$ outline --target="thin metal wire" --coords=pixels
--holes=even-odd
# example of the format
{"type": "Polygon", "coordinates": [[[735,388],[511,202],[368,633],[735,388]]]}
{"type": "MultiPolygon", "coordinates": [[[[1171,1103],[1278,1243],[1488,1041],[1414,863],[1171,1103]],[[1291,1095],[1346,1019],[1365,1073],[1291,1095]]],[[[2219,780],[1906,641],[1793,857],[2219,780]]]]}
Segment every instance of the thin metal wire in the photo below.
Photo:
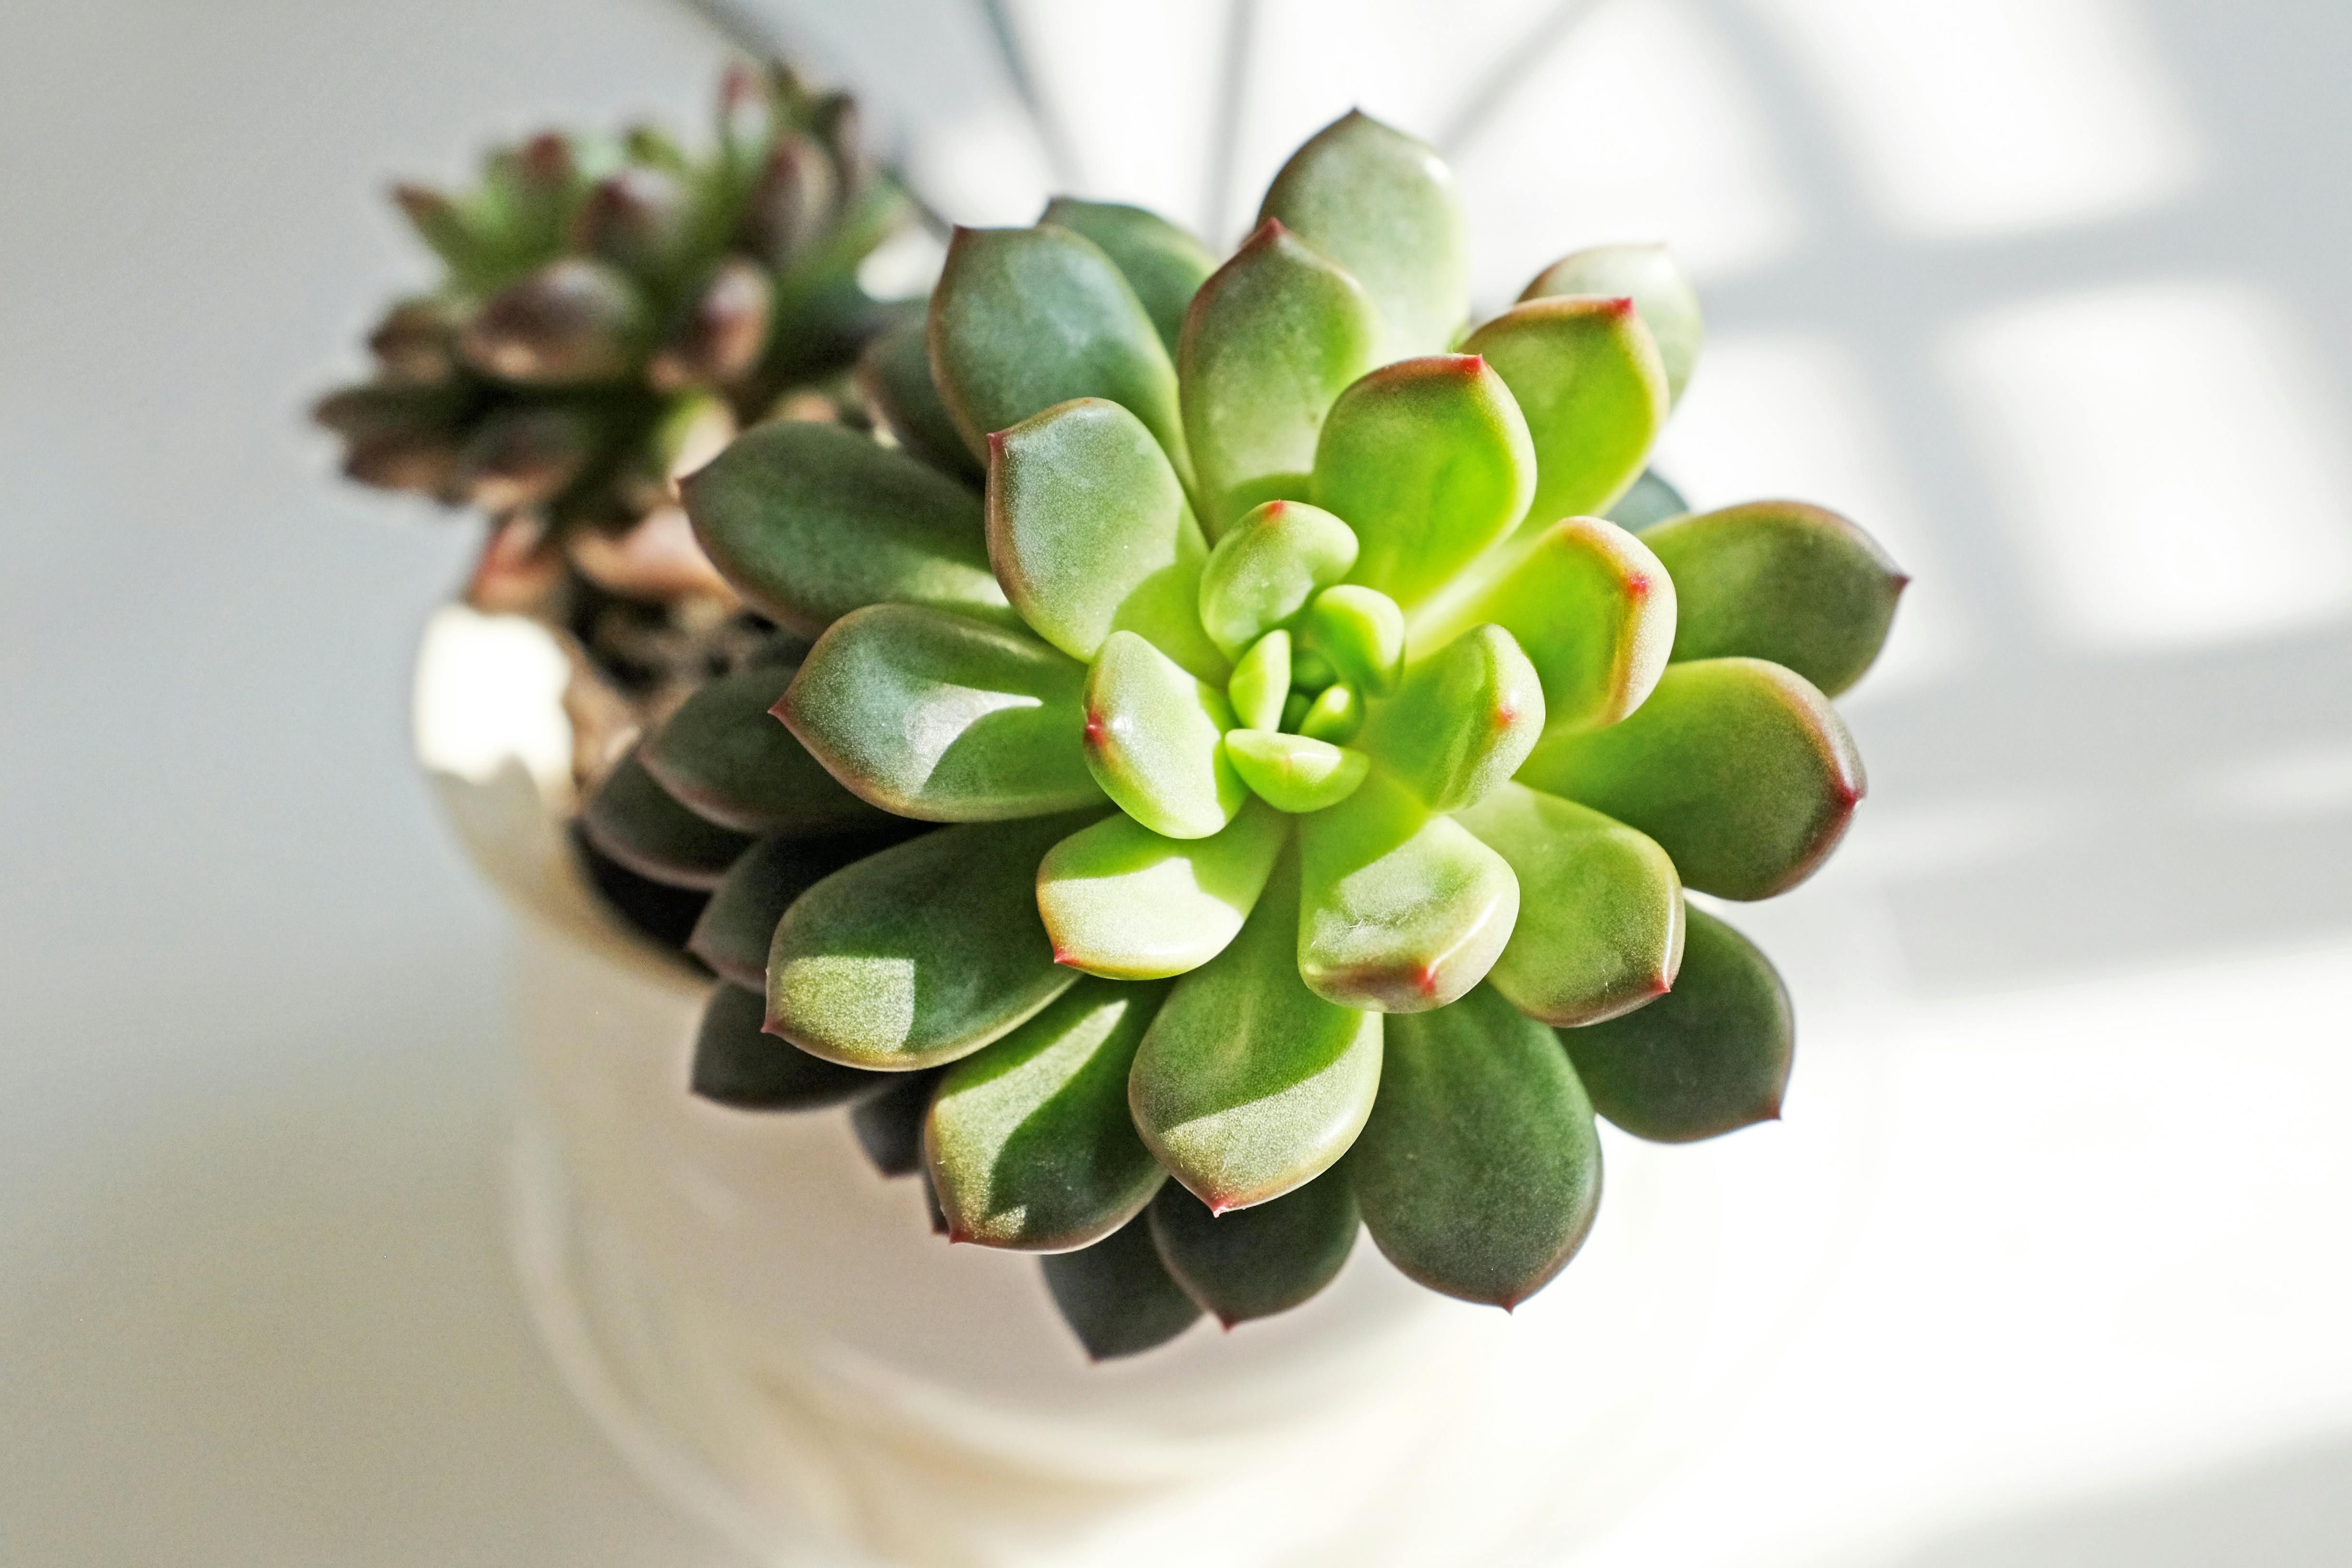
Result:
{"type": "Polygon", "coordinates": [[[1592,8],[1596,0],[1562,0],[1497,57],[1471,89],[1463,96],[1433,143],[1440,154],[1451,162],[1492,122],[1499,110],[1520,89],[1592,8]]]}
{"type": "Polygon", "coordinates": [[[1202,235],[1212,246],[1221,247],[1227,239],[1235,185],[1239,174],[1240,134],[1256,26],[1257,0],[1230,0],[1219,81],[1212,117],[1210,156],[1204,174],[1202,221],[1202,235]]]}
{"type": "Polygon", "coordinates": [[[1058,117],[1048,108],[1004,0],[977,0],[1010,81],[1042,144],[1055,184],[1065,192],[1077,184],[1078,166],[1074,149],[1058,117]]]}

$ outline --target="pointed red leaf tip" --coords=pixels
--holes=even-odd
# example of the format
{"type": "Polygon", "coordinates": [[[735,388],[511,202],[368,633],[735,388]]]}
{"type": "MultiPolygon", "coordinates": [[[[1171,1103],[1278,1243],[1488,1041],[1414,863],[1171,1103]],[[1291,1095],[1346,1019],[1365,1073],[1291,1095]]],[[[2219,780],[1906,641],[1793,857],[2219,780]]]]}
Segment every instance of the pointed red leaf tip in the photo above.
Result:
{"type": "Polygon", "coordinates": [[[1092,749],[1100,749],[1108,744],[1109,738],[1109,728],[1107,719],[1098,711],[1089,708],[1086,713],[1085,734],[1086,744],[1092,749]]]}
{"type": "Polygon", "coordinates": [[[531,137],[522,150],[522,165],[526,174],[538,183],[553,183],[569,174],[572,163],[570,144],[561,133],[547,130],[531,137]]]}
{"type": "Polygon", "coordinates": [[[1497,701],[1491,716],[1492,727],[1497,731],[1507,729],[1518,716],[1516,707],[1507,701],[1497,701]]]}
{"type": "Polygon", "coordinates": [[[946,1239],[950,1245],[967,1243],[971,1240],[970,1233],[960,1229],[951,1221],[946,1234],[946,1239]]]}
{"type": "Polygon", "coordinates": [[[1638,601],[1646,599],[1653,585],[1645,574],[1633,574],[1625,579],[1625,592],[1629,598],[1638,601]]]}
{"type": "Polygon", "coordinates": [[[1006,432],[1001,430],[989,433],[986,437],[990,468],[993,468],[1004,451],[1006,432]]]}
{"type": "Polygon", "coordinates": [[[1067,951],[1056,946],[1053,949],[1053,961],[1056,965],[1075,967],[1075,960],[1067,951]]]}
{"type": "Polygon", "coordinates": [[[1600,309],[1605,313],[1621,318],[1634,313],[1634,300],[1630,297],[1612,297],[1601,301],[1600,309]]]}
{"type": "Polygon", "coordinates": [[[1217,1317],[1223,1332],[1230,1333],[1242,1319],[1227,1317],[1220,1312],[1217,1317]]]}
{"type": "Polygon", "coordinates": [[[1434,997],[1440,994],[1442,980],[1440,971],[1434,963],[1423,966],[1414,977],[1414,986],[1425,995],[1434,997]]]}

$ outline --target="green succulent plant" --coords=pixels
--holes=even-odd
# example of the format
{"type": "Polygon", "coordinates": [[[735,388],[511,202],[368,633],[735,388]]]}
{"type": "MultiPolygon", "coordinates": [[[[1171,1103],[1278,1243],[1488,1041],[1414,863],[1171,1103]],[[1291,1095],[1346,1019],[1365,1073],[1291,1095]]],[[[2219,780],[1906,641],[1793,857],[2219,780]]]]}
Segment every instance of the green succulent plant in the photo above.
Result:
{"type": "Polygon", "coordinates": [[[860,262],[908,223],[912,207],[894,182],[869,159],[849,97],[814,92],[782,64],[730,69],[720,87],[716,147],[698,158],[651,128],[614,139],[548,132],[489,153],[475,187],[454,195],[404,184],[394,192],[401,209],[446,268],[434,292],[397,302],[371,333],[374,375],[322,399],[314,416],[345,441],[345,472],[361,482],[476,508],[496,520],[528,519],[530,543],[543,549],[589,531],[617,534],[676,501],[673,473],[700,460],[794,390],[838,381],[886,315],[856,281],[860,262]]]}
{"type": "Polygon", "coordinates": [[[1356,113],[1307,142],[1272,184],[1256,231],[1222,266],[1181,230],[1137,209],[1057,201],[1032,228],[959,231],[924,325],[877,342],[866,372],[894,444],[814,424],[753,429],[687,482],[686,502],[708,554],[749,603],[799,642],[770,668],[712,684],[653,736],[606,832],[648,847],[640,864],[717,889],[691,944],[723,976],[697,1050],[696,1088],[726,1103],[765,1108],[851,1102],[879,1164],[920,1167],[950,1238],[1042,1253],[1053,1298],[1092,1354],[1143,1351],[1210,1311],[1229,1324],[1296,1306],[1336,1275],[1362,1227],[1409,1277],[1457,1298],[1512,1306],[1556,1275],[1592,1226],[1601,1179],[1595,1111],[1643,1138],[1685,1141],[1777,1116],[1793,1040],[1787,996],[1766,958],[1685,893],[1752,900],[1802,881],[1835,846],[1864,790],[1860,757],[1830,703],[1876,656],[1905,579],[1866,534],[1828,510],[1779,501],[1690,515],[1643,465],[1697,354],[1702,326],[1689,284],[1662,249],[1614,247],[1567,258],[1493,320],[1470,323],[1465,223],[1448,173],[1427,146],[1356,113]]]}

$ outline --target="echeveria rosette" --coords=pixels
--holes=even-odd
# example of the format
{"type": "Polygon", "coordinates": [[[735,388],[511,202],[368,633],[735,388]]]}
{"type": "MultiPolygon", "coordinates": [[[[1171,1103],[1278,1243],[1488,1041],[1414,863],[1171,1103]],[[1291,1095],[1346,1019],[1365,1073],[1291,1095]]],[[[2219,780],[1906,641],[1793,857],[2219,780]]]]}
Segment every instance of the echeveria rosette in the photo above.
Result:
{"type": "Polygon", "coordinates": [[[864,148],[852,100],[812,90],[782,64],[730,70],[719,91],[717,146],[698,157],[648,128],[614,139],[549,132],[491,153],[475,186],[454,193],[400,185],[397,204],[445,268],[435,292],[397,302],[372,332],[373,378],[324,398],[315,414],[344,439],[346,472],[361,481],[479,509],[501,527],[483,574],[512,598],[557,542],[595,580],[648,599],[721,586],[695,554],[677,507],[673,475],[694,468],[794,389],[824,387],[824,406],[856,404],[833,393],[887,315],[856,283],[860,262],[910,220],[910,204],[864,148]],[[661,524],[626,550],[606,540],[652,518],[661,524]]]}
{"type": "Polygon", "coordinates": [[[929,1103],[925,1165],[950,1237],[1046,1253],[1056,1301],[1096,1354],[1146,1349],[1207,1310],[1230,1321],[1296,1305],[1331,1278],[1362,1222],[1402,1270],[1447,1294],[1509,1306],[1550,1279],[1590,1229],[1601,1185],[1594,1110],[1647,1138],[1706,1137],[1777,1113],[1790,1040],[1786,996],[1757,951],[1683,896],[1759,899],[1801,881],[1834,846],[1864,789],[1859,758],[1828,700],[1874,657],[1903,580],[1866,535],[1820,509],[1767,502],[1628,531],[1602,516],[1634,483],[1697,352],[1697,309],[1678,268],[1650,247],[1580,253],[1547,270],[1511,310],[1470,329],[1463,217],[1447,173],[1425,146],[1358,114],[1310,140],[1274,183],[1258,229],[1222,268],[1149,214],[1057,204],[1034,228],[959,232],[929,317],[926,379],[901,372],[902,451],[792,426],[749,434],[688,486],[697,529],[747,599],[815,638],[773,711],[845,792],[882,812],[950,826],[833,872],[791,903],[768,951],[766,1029],[838,1068],[945,1073],[929,1103]]]}

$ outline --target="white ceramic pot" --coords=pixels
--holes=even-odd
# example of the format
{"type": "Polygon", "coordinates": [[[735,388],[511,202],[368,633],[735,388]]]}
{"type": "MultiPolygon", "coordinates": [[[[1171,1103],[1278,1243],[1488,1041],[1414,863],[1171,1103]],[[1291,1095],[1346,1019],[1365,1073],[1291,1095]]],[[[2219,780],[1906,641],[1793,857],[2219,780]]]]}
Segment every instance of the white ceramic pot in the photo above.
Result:
{"type": "Polygon", "coordinates": [[[451,607],[430,625],[419,663],[415,714],[418,752],[472,854],[519,910],[518,999],[527,1098],[515,1167],[515,1238],[532,1308],[568,1381],[641,1469],[762,1562],[1023,1568],[1216,1563],[1229,1568],[1550,1562],[1609,1521],[1720,1417],[1722,1397],[1788,1317],[1723,1280],[1722,1170],[1709,1161],[1610,1138],[1608,1191],[1592,1241],[1559,1280],[1513,1315],[1446,1300],[1403,1280],[1366,1239],[1334,1285],[1300,1310],[1225,1333],[1205,1321],[1164,1350],[1092,1366],[1051,1308],[1034,1258],[947,1244],[930,1232],[916,1183],[883,1181],[860,1156],[842,1112],[754,1115],[718,1108],[687,1093],[690,1041],[708,984],[609,920],[577,872],[562,827],[572,803],[562,653],[534,623],[451,607]]]}

